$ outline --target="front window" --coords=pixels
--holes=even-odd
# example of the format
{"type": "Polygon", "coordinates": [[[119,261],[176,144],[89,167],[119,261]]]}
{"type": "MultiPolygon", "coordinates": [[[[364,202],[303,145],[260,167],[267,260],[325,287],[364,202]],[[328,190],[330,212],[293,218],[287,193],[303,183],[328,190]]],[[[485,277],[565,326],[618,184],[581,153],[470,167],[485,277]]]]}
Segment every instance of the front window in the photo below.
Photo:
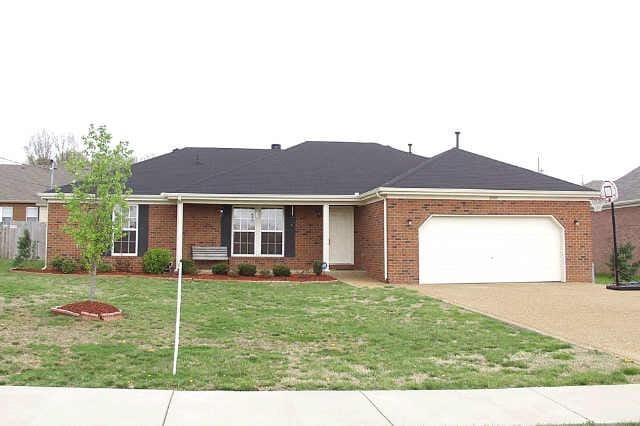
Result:
{"type": "Polygon", "coordinates": [[[37,222],[38,220],[38,207],[27,207],[26,210],[26,221],[29,222],[37,222]]]}
{"type": "Polygon", "coordinates": [[[282,208],[234,208],[232,219],[232,255],[241,255],[282,256],[284,251],[284,212],[282,208]]]}
{"type": "Polygon", "coordinates": [[[12,224],[13,216],[13,207],[0,207],[1,217],[3,227],[4,226],[8,226],[12,224]]]}
{"type": "Polygon", "coordinates": [[[112,255],[117,256],[133,256],[137,255],[138,213],[138,205],[130,205],[124,211],[123,226],[122,230],[123,232],[120,238],[114,241],[112,251],[112,255]]]}

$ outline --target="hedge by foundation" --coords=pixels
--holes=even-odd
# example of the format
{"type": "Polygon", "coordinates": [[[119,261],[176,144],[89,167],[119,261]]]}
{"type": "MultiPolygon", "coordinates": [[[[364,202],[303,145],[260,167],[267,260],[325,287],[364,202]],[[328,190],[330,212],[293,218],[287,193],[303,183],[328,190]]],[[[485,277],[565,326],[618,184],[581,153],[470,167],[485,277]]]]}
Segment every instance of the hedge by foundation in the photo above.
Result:
{"type": "MultiPolygon", "coordinates": [[[[183,275],[184,279],[218,281],[241,281],[264,282],[333,282],[338,280],[334,277],[326,274],[317,275],[313,274],[292,274],[289,276],[270,276],[261,275],[251,276],[227,275],[203,273],[192,275],[183,275]]],[[[96,274],[100,277],[111,276],[126,277],[130,276],[143,277],[172,279],[176,279],[177,275],[173,273],[159,274],[152,274],[132,272],[105,272],[96,274]]],[[[65,274],[60,271],[49,269],[42,270],[40,269],[27,269],[15,268],[11,271],[23,273],[33,273],[76,276],[87,276],[87,272],[76,272],[65,274]]]]}
{"type": "Polygon", "coordinates": [[[70,316],[82,319],[106,321],[118,320],[123,319],[122,310],[112,305],[100,302],[87,300],[87,301],[76,302],[69,304],[54,307],[50,310],[53,314],[70,316]]]}

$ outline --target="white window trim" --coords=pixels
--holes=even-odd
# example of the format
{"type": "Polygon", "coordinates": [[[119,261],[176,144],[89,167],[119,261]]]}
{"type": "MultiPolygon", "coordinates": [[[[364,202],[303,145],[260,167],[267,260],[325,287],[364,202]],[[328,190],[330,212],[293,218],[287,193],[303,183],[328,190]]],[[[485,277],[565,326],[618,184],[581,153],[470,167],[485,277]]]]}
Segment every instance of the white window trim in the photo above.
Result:
{"type": "Polygon", "coordinates": [[[35,221],[38,222],[39,220],[39,208],[34,206],[27,206],[25,210],[25,221],[28,222],[30,217],[33,218],[35,218],[35,221]],[[35,210],[35,216],[29,216],[29,212],[31,208],[31,211],[35,210]]]}
{"type": "Polygon", "coordinates": [[[14,210],[13,206],[0,206],[0,224],[4,227],[15,227],[13,218],[14,210]],[[11,210],[11,220],[9,224],[4,224],[4,212],[5,208],[7,210],[11,210]]]}
{"type": "MultiPolygon", "coordinates": [[[[135,231],[136,235],[135,252],[133,253],[115,253],[114,249],[115,241],[115,236],[112,240],[111,252],[111,256],[118,257],[134,257],[138,256],[139,242],[139,204],[128,204],[127,209],[130,207],[136,206],[136,228],[123,227],[121,231],[135,231]]],[[[115,211],[112,216],[115,221],[115,211]]],[[[127,212],[127,218],[128,216],[128,210],[127,212]]]]}
{"type": "Polygon", "coordinates": [[[240,205],[236,206],[232,206],[231,221],[232,221],[231,228],[231,257],[255,257],[276,258],[280,258],[284,257],[285,243],[285,233],[286,227],[284,224],[284,206],[250,206],[240,205]],[[262,231],[261,226],[261,211],[263,208],[268,209],[278,209],[282,211],[283,219],[283,231],[276,231],[268,230],[263,232],[282,232],[282,245],[281,254],[256,254],[255,252],[257,251],[261,252],[261,235],[262,231]],[[237,208],[242,209],[253,209],[255,212],[255,227],[254,231],[233,231],[233,210],[237,208]],[[233,252],[234,246],[234,232],[254,232],[254,249],[254,254],[236,254],[233,252]]]}

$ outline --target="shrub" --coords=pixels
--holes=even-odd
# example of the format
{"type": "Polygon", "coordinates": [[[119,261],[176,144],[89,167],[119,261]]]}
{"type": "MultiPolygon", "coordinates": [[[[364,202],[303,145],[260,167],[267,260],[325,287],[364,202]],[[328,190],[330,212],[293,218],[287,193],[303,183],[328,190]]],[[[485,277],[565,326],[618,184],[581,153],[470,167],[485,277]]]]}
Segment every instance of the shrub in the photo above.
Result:
{"type": "Polygon", "coordinates": [[[62,256],[57,256],[52,262],[52,266],[54,270],[63,272],[63,273],[67,274],[75,272],[79,269],[79,265],[75,260],[68,257],[62,256]]]}
{"type": "Polygon", "coordinates": [[[238,274],[242,276],[255,276],[257,269],[256,265],[243,263],[238,265],[238,274]]]}
{"type": "Polygon", "coordinates": [[[323,262],[318,260],[317,260],[313,262],[313,272],[317,275],[321,275],[323,271],[323,262]]]}
{"type": "Polygon", "coordinates": [[[19,238],[17,246],[17,254],[13,262],[14,266],[19,266],[25,261],[31,259],[32,250],[32,242],[29,231],[25,229],[22,236],[19,238]]]}
{"type": "Polygon", "coordinates": [[[111,264],[102,262],[103,263],[99,263],[96,267],[96,271],[99,273],[108,273],[113,271],[113,268],[111,264]]]}
{"type": "MultiPolygon", "coordinates": [[[[633,262],[635,247],[630,243],[626,243],[618,247],[618,254],[617,259],[619,278],[622,281],[632,281],[636,275],[640,266],[640,261],[636,262],[633,262]]],[[[607,265],[615,276],[613,254],[610,255],[610,260],[607,265]]]]}
{"type": "Polygon", "coordinates": [[[264,269],[258,272],[262,276],[271,276],[271,270],[267,269],[264,269]]]}
{"type": "Polygon", "coordinates": [[[195,275],[198,274],[198,269],[194,261],[189,259],[183,259],[182,262],[182,270],[183,274],[191,275],[195,275]]]}
{"type": "Polygon", "coordinates": [[[217,263],[212,266],[212,273],[215,274],[222,275],[226,275],[228,274],[230,269],[229,264],[225,263],[217,263]]]}
{"type": "Polygon", "coordinates": [[[277,264],[272,267],[273,274],[274,276],[283,277],[287,277],[291,275],[291,271],[289,267],[287,265],[283,264],[277,264]]]}
{"type": "Polygon", "coordinates": [[[172,258],[170,251],[166,249],[158,248],[153,248],[146,252],[143,258],[143,271],[146,273],[156,274],[160,274],[166,272],[171,262],[172,258]]]}

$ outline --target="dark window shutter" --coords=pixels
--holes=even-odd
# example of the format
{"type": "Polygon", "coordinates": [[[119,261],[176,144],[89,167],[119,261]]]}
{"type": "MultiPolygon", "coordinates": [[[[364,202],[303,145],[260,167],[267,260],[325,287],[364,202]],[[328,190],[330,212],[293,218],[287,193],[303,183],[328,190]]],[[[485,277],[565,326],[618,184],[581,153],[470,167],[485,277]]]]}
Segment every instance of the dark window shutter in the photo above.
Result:
{"type": "Polygon", "coordinates": [[[144,255],[148,249],[148,240],[149,218],[149,205],[138,205],[138,256],[144,256],[144,255]]]}
{"type": "Polygon", "coordinates": [[[285,257],[295,257],[295,235],[296,227],[295,206],[285,206],[284,211],[284,226],[285,234],[284,249],[284,253],[285,257]]]}
{"type": "Polygon", "coordinates": [[[224,205],[222,209],[221,224],[221,228],[220,232],[221,238],[221,246],[227,247],[227,255],[230,256],[231,254],[231,235],[232,213],[232,205],[224,205]]]}

